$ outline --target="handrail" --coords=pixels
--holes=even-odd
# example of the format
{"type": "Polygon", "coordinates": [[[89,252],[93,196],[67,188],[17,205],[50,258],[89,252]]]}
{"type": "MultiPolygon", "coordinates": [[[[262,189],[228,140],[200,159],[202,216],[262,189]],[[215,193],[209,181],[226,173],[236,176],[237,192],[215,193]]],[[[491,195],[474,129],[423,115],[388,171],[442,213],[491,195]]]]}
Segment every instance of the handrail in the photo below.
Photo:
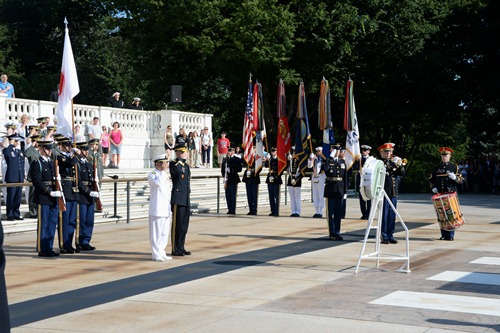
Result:
{"type": "MultiPolygon", "coordinates": [[[[122,183],[126,184],[125,188],[126,194],[126,223],[130,223],[131,196],[130,193],[132,188],[131,183],[136,182],[142,183],[143,182],[147,182],[148,178],[146,176],[140,177],[125,177],[121,178],[117,175],[106,175],[106,178],[101,179],[100,183],[113,183],[113,187],[114,195],[113,193],[114,214],[107,218],[121,218],[121,216],[117,215],[118,205],[118,194],[117,184],[122,183]]],[[[216,190],[216,199],[217,203],[216,208],[216,213],[219,214],[221,207],[220,199],[221,195],[224,195],[222,186],[220,186],[222,177],[221,175],[195,175],[191,174],[191,180],[202,179],[217,179],[216,190]]],[[[32,182],[24,182],[22,183],[0,183],[0,190],[4,187],[19,187],[32,186],[32,182]]],[[[288,176],[286,172],[284,174],[284,192],[285,200],[284,205],[287,205],[288,194],[286,182],[288,176]]],[[[260,177],[265,178],[266,174],[261,174],[260,177]]],[[[0,206],[0,222],[2,217],[0,206]]]]}

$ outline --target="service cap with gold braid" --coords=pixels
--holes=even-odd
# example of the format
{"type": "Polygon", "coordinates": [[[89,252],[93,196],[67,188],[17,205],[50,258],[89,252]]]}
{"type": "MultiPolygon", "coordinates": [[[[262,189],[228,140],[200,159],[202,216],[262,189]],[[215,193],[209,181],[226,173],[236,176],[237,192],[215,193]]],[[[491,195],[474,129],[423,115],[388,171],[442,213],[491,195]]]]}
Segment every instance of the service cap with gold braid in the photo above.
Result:
{"type": "Polygon", "coordinates": [[[440,147],[439,150],[441,155],[453,154],[453,150],[451,148],[447,147],[440,147]]]}
{"type": "Polygon", "coordinates": [[[188,151],[188,148],[186,143],[178,143],[174,148],[175,151],[186,152],[188,151]]]}
{"type": "Polygon", "coordinates": [[[38,123],[38,124],[43,123],[47,123],[46,118],[47,117],[40,117],[36,119],[38,123]]]}
{"type": "Polygon", "coordinates": [[[37,134],[36,135],[32,135],[28,138],[33,142],[36,142],[42,138],[42,136],[37,134]]]}
{"type": "Polygon", "coordinates": [[[87,142],[83,141],[85,142],[80,142],[76,143],[76,147],[81,150],[89,150],[89,146],[87,142]]]}
{"type": "Polygon", "coordinates": [[[47,149],[53,149],[53,141],[45,140],[40,140],[38,141],[37,141],[39,146],[47,149]]]}
{"type": "Polygon", "coordinates": [[[9,122],[5,124],[5,128],[10,129],[8,128],[15,129],[17,128],[17,125],[15,123],[9,122]]]}
{"type": "Polygon", "coordinates": [[[88,145],[98,144],[99,143],[99,139],[95,138],[92,139],[91,138],[88,142],[88,145]]]}
{"type": "Polygon", "coordinates": [[[162,154],[157,156],[153,159],[154,163],[159,162],[168,162],[169,160],[168,156],[166,154],[162,154]]]}
{"type": "Polygon", "coordinates": [[[70,139],[63,136],[59,136],[61,137],[56,138],[57,143],[60,144],[67,146],[71,146],[71,141],[70,139]]]}
{"type": "Polygon", "coordinates": [[[392,151],[394,148],[395,144],[393,143],[385,143],[377,148],[379,149],[377,150],[382,151],[392,151]]]}

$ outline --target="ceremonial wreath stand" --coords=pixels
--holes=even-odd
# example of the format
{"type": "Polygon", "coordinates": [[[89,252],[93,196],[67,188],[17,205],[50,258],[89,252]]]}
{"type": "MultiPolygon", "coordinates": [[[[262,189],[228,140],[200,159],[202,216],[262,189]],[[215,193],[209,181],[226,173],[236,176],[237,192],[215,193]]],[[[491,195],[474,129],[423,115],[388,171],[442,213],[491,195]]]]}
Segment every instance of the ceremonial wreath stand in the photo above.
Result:
{"type": "Polygon", "coordinates": [[[401,268],[395,271],[409,273],[410,271],[409,242],[409,231],[404,222],[385,191],[384,187],[386,170],[383,162],[372,157],[366,160],[361,173],[361,177],[360,192],[365,200],[373,200],[369,216],[362,247],[356,267],[355,272],[357,274],[362,259],[372,260],[376,260],[376,267],[380,266],[380,260],[404,260],[405,264],[401,268]],[[382,252],[380,248],[381,242],[381,228],[384,200],[387,200],[391,208],[395,213],[399,221],[405,230],[406,236],[406,251],[405,255],[392,254],[382,252]],[[370,231],[376,229],[375,248],[374,252],[367,254],[365,252],[370,231]],[[375,214],[377,217],[375,223],[375,214]]]}

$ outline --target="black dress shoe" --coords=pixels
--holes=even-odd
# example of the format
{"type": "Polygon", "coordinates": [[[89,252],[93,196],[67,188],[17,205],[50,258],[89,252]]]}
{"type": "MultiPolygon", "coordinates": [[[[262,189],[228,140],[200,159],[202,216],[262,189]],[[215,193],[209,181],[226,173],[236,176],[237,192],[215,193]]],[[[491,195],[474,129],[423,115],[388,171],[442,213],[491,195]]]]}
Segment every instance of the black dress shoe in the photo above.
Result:
{"type": "Polygon", "coordinates": [[[184,249],[180,251],[185,255],[191,255],[191,252],[184,249]]]}
{"type": "Polygon", "coordinates": [[[40,252],[42,251],[38,252],[38,256],[41,257],[52,257],[55,256],[51,253],[53,252],[40,252]]]}
{"type": "Polygon", "coordinates": [[[452,240],[454,240],[453,237],[441,237],[440,240],[454,241],[452,240]]]}
{"type": "Polygon", "coordinates": [[[29,218],[35,218],[35,219],[39,217],[35,214],[31,214],[30,216],[29,214],[29,218]]]}
{"type": "Polygon", "coordinates": [[[392,244],[396,244],[399,242],[397,240],[393,239],[389,239],[389,243],[392,244]]]}
{"type": "Polygon", "coordinates": [[[16,220],[24,220],[24,218],[20,216],[18,217],[13,218],[16,220]]]}
{"type": "Polygon", "coordinates": [[[7,218],[7,221],[14,221],[14,218],[7,218]]]}
{"type": "Polygon", "coordinates": [[[72,249],[66,249],[62,248],[61,250],[60,248],[60,254],[73,254],[76,252],[72,249]]]}
{"type": "Polygon", "coordinates": [[[175,251],[170,254],[173,256],[184,256],[185,254],[183,252],[177,251],[175,251]]]}
{"type": "Polygon", "coordinates": [[[389,244],[389,240],[385,239],[380,242],[383,244],[389,244]]]}
{"type": "Polygon", "coordinates": [[[96,249],[96,248],[92,246],[89,244],[83,244],[85,245],[81,245],[76,248],[82,251],[92,251],[96,249]]]}

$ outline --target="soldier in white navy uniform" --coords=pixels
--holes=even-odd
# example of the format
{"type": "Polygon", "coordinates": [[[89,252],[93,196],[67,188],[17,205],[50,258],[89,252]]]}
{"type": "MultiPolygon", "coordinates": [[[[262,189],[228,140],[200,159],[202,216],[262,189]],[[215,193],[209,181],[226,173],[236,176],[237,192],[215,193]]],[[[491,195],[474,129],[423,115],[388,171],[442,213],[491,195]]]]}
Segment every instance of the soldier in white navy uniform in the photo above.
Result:
{"type": "Polygon", "coordinates": [[[311,154],[308,160],[308,168],[312,168],[312,187],[313,203],[315,210],[315,214],[311,217],[316,218],[322,218],[322,215],[324,207],[324,196],[325,182],[326,176],[323,167],[323,165],[327,158],[323,154],[323,147],[315,147],[316,154],[311,154]]]}
{"type": "Polygon", "coordinates": [[[287,187],[290,195],[291,209],[291,213],[290,217],[300,217],[301,211],[301,183],[303,176],[300,167],[298,158],[295,154],[295,147],[292,147],[290,154],[287,157],[287,169],[289,174],[287,182],[287,187]]]}
{"type": "Polygon", "coordinates": [[[171,225],[171,198],[172,184],[169,173],[169,155],[163,154],[153,158],[155,169],[148,174],[148,180],[150,191],[149,216],[149,235],[152,258],[153,261],[160,262],[164,262],[173,259],[167,255],[165,249],[168,243],[171,225]]]}

